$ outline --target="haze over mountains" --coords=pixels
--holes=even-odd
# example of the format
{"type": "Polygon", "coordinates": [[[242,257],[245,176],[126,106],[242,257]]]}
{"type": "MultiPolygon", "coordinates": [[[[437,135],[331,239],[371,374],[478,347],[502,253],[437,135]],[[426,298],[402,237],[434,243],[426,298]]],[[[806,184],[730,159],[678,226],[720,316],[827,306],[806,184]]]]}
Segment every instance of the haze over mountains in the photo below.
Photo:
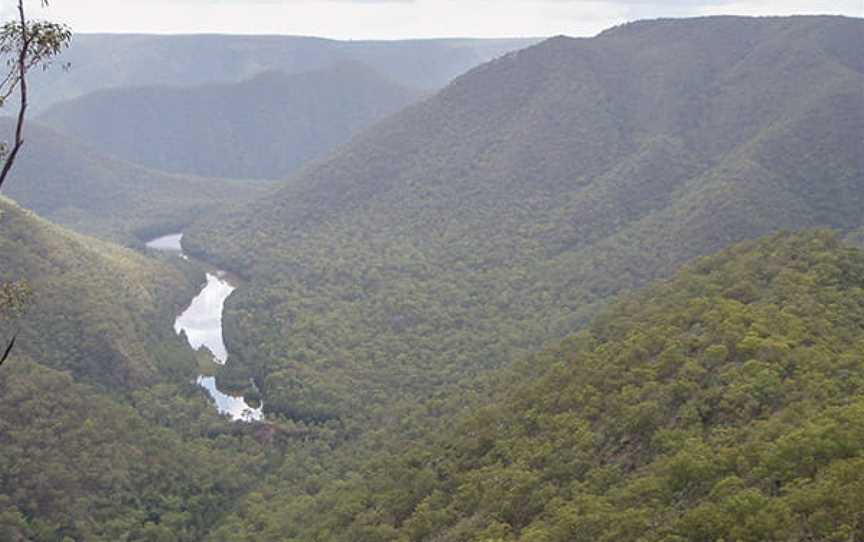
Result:
{"type": "Polygon", "coordinates": [[[540,41],[535,39],[456,39],[389,41],[338,41],[311,37],[279,36],[178,35],[172,36],[104,34],[77,34],[71,47],[57,60],[56,65],[67,63],[73,68],[65,72],[54,69],[33,76],[33,110],[41,110],[57,102],[70,99],[103,89],[156,85],[175,86],[192,86],[204,84],[241,82],[268,71],[280,71],[287,74],[314,71],[349,62],[361,62],[400,85],[424,90],[437,89],[470,68],[506,53],[540,41]]]}
{"type": "Polygon", "coordinates": [[[74,69],[33,77],[45,123],[29,122],[25,150],[0,200],[0,287],[27,280],[33,292],[23,318],[9,316],[5,289],[0,290],[0,345],[19,334],[12,356],[0,369],[0,540],[280,542],[472,542],[856,540],[864,536],[864,252],[843,243],[864,237],[864,20],[843,17],[711,18],[636,22],[585,39],[558,37],[497,58],[525,41],[336,42],[311,38],[196,36],[81,36],[69,56],[74,69]],[[236,273],[222,324],[229,363],[217,367],[172,331],[175,318],[220,268],[236,273]],[[244,425],[221,419],[194,380],[201,370],[216,374],[220,387],[263,400],[265,420],[244,425]],[[182,231],[187,259],[127,248],[68,231],[67,227],[138,248],[147,237],[182,231]],[[444,87],[459,71],[493,57],[444,87]]]}
{"type": "MultiPolygon", "coordinates": [[[[89,145],[32,121],[26,128],[27,145],[23,147],[18,161],[4,188],[4,193],[43,216],[77,231],[128,244],[136,244],[150,235],[182,228],[203,213],[215,211],[227,201],[242,202],[266,194],[271,184],[262,181],[248,182],[170,174],[147,168],[104,154],[103,149],[89,145]]],[[[0,134],[11,134],[13,125],[10,118],[0,118],[0,134]]]]}
{"type": "Polygon", "coordinates": [[[504,366],[512,356],[571,333],[614,295],[671,273],[682,263],[739,241],[779,230],[826,226],[847,230],[861,226],[864,201],[864,71],[858,51],[864,31],[861,20],[833,17],[753,19],[730,17],[633,23],[588,39],[556,38],[482,66],[461,77],[436,96],[385,121],[327,159],[305,170],[268,199],[209,218],[193,226],[184,240],[187,249],[251,279],[229,302],[226,317],[236,380],[256,376],[273,411],[309,419],[359,413],[399,398],[421,396],[478,370],[504,366]]]}
{"type": "Polygon", "coordinates": [[[58,103],[41,115],[39,120],[105,152],[143,165],[167,171],[219,177],[285,179],[303,164],[322,157],[363,129],[419,99],[421,92],[391,82],[364,65],[355,62],[336,65],[322,70],[290,75],[273,70],[239,83],[222,83],[188,87],[151,86],[98,91],[69,102],[58,103]]]}

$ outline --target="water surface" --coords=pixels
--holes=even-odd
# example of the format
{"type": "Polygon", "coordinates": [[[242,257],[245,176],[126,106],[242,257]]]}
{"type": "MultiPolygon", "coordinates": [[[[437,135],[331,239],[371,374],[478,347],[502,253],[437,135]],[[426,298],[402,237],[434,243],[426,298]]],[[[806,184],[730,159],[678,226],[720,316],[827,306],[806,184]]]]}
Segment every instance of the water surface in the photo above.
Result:
{"type": "Polygon", "coordinates": [[[242,396],[232,396],[224,393],[219,390],[216,385],[215,377],[206,377],[202,375],[198,377],[197,383],[208,391],[219,413],[229,415],[235,421],[259,421],[263,419],[262,407],[254,408],[250,407],[242,396]]]}
{"type": "Polygon", "coordinates": [[[181,240],[183,236],[182,232],[175,234],[171,234],[156,238],[146,243],[146,247],[150,249],[177,253],[178,256],[185,260],[189,259],[187,255],[182,252],[181,240]]]}
{"type": "MultiPolygon", "coordinates": [[[[236,288],[229,281],[223,271],[206,272],[206,280],[197,296],[193,298],[190,304],[175,320],[174,328],[177,333],[184,333],[190,346],[196,350],[204,347],[212,354],[214,362],[223,365],[227,363],[228,355],[223,336],[222,317],[226,300],[236,288]]],[[[214,377],[200,375],[196,382],[208,391],[219,413],[227,415],[236,421],[257,421],[263,419],[263,407],[251,408],[242,396],[233,396],[219,391],[214,377]]],[[[176,252],[185,259],[189,259],[182,252],[181,240],[182,233],[163,236],[150,241],[145,245],[151,249],[176,252]]]]}
{"type": "Polygon", "coordinates": [[[196,350],[204,346],[212,353],[215,361],[220,364],[225,364],[227,360],[227,350],[224,343],[222,328],[222,317],[225,301],[235,289],[227,280],[215,274],[207,273],[206,277],[207,281],[198,295],[194,298],[189,306],[175,321],[174,328],[177,333],[184,332],[191,347],[196,350]]]}

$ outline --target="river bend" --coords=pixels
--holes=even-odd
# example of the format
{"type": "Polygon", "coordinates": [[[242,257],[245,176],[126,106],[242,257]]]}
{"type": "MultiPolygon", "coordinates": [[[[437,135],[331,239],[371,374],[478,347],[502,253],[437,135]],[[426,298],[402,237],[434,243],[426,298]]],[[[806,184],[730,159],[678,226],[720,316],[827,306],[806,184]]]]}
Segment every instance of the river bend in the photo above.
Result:
{"type": "MultiPolygon", "coordinates": [[[[212,355],[214,363],[224,365],[228,360],[228,354],[223,337],[222,317],[226,300],[236,288],[230,281],[224,272],[217,270],[206,274],[206,280],[197,296],[191,300],[189,306],[175,319],[174,326],[175,332],[185,334],[189,345],[196,351],[204,347],[212,355]]],[[[262,407],[252,408],[242,396],[232,396],[221,391],[217,388],[215,377],[199,375],[196,382],[208,391],[219,413],[229,416],[235,421],[258,421],[263,419],[262,407]]],[[[149,249],[174,252],[184,259],[189,259],[182,251],[181,240],[183,234],[172,234],[153,239],[145,244],[149,249]]]]}

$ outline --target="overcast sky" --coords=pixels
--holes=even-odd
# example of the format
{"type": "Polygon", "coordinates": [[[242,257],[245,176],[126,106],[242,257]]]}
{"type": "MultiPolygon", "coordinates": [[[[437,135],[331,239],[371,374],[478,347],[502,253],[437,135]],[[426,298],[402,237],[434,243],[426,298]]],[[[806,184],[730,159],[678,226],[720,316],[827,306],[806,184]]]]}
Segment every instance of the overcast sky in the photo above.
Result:
{"type": "MultiPolygon", "coordinates": [[[[26,0],[32,15],[65,21],[77,32],[222,33],[314,35],[342,39],[383,39],[458,36],[482,37],[571,35],[576,36],[592,35],[613,25],[642,18],[695,16],[717,14],[774,15],[827,13],[864,17],[864,0],[552,0],[51,0],[51,8],[40,8],[38,0],[26,0]]],[[[0,0],[0,15],[7,17],[16,0],[0,0]]]]}

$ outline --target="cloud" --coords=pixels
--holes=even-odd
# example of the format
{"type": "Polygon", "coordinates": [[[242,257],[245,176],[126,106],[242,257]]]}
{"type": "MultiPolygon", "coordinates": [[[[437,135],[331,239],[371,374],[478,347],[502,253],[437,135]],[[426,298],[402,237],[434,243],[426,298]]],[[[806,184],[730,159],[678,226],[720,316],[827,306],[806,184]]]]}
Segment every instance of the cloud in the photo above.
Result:
{"type": "MultiPolygon", "coordinates": [[[[207,5],[215,6],[222,5],[232,5],[249,6],[264,5],[289,7],[304,4],[318,3],[323,4],[407,4],[415,3],[419,0],[151,0],[151,3],[161,3],[207,5]]],[[[135,3],[128,0],[118,0],[118,3],[135,3]]]]}
{"type": "Polygon", "coordinates": [[[733,0],[724,4],[715,6],[707,2],[703,9],[703,13],[707,15],[723,14],[724,11],[740,15],[765,15],[769,14],[780,15],[807,14],[835,14],[859,17],[864,16],[864,1],[860,0],[733,0]]]}
{"type": "MultiPolygon", "coordinates": [[[[48,16],[69,23],[75,32],[209,33],[311,35],[343,39],[393,39],[397,38],[547,36],[558,34],[581,36],[593,35],[611,26],[641,18],[674,17],[720,14],[758,15],[805,13],[838,13],[861,16],[863,0],[408,0],[52,0],[48,16]]],[[[1,6],[14,0],[0,0],[1,6]]]]}

